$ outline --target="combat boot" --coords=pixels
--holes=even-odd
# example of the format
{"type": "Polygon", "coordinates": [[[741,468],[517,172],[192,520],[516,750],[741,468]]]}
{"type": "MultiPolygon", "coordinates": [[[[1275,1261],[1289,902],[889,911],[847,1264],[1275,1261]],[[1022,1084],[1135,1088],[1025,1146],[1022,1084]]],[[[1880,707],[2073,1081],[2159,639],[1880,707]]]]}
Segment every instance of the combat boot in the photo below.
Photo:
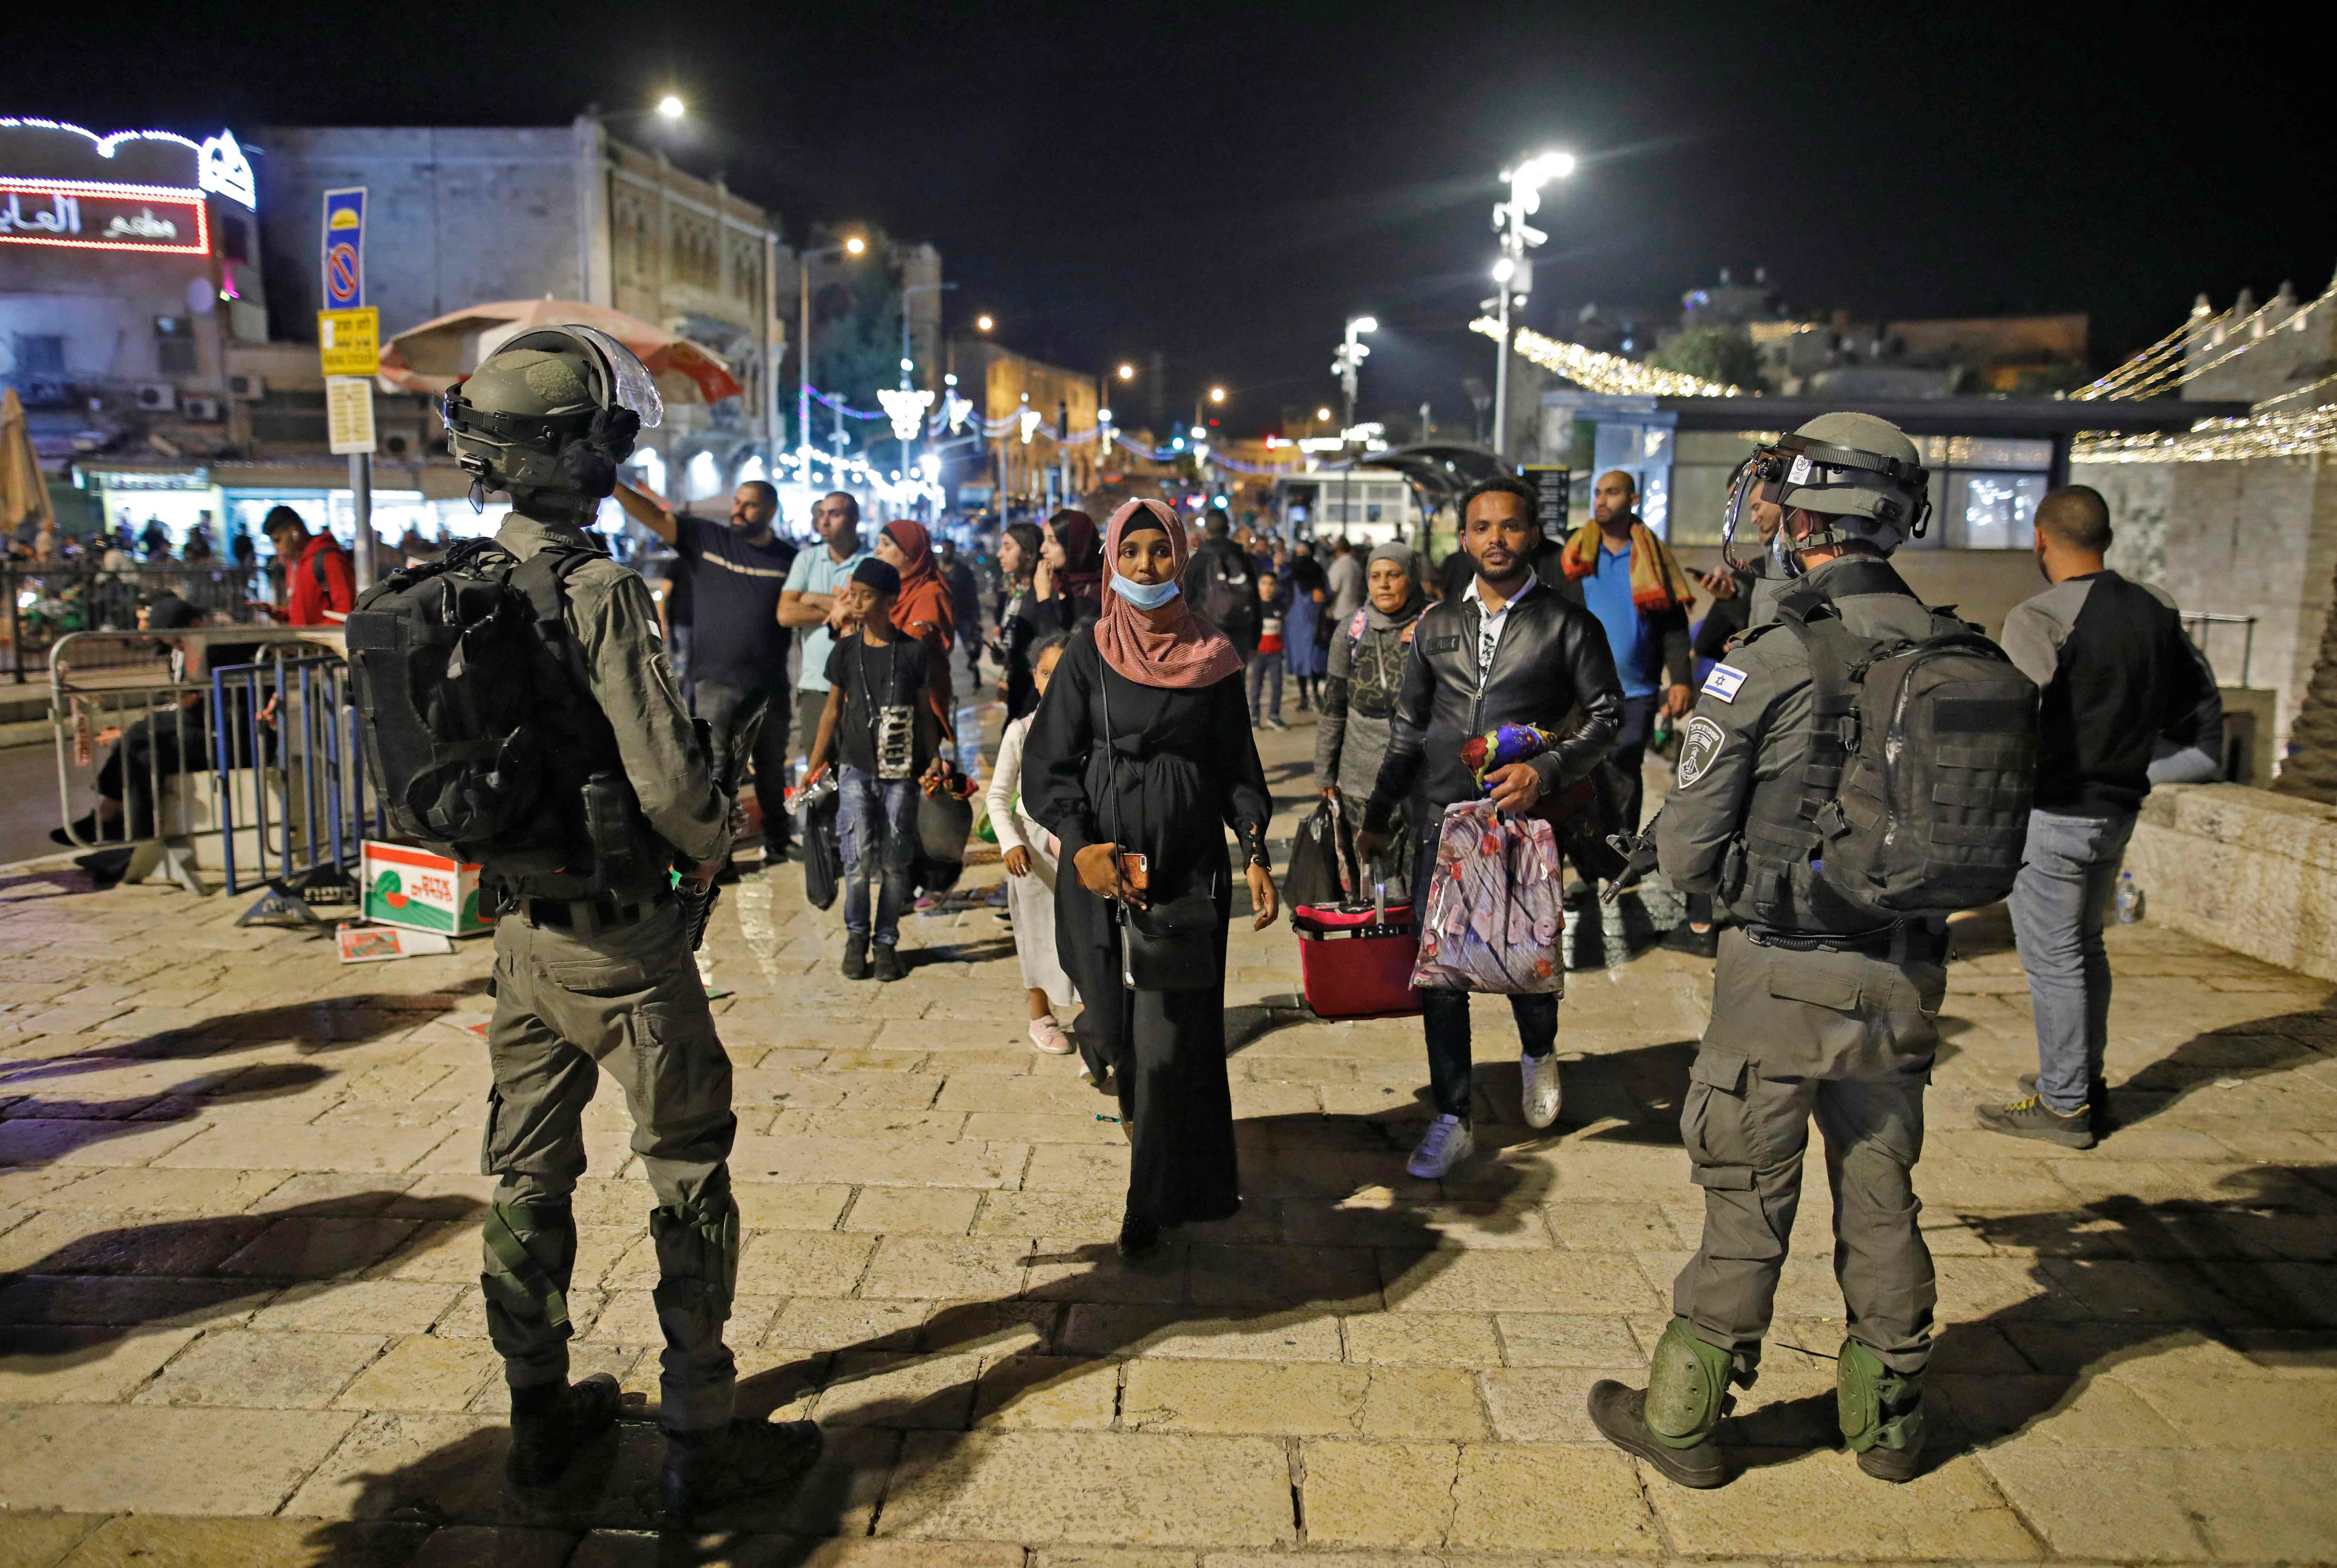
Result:
{"type": "Polygon", "coordinates": [[[1589,1392],[1589,1412],[1598,1428],[1616,1446],[1647,1461],[1674,1483],[1699,1490],[1718,1487],[1729,1478],[1724,1458],[1710,1435],[1735,1402],[1726,1392],[1733,1357],[1729,1352],[1698,1339],[1685,1318],[1675,1318],[1667,1328],[1652,1357],[1648,1389],[1641,1391],[1611,1380],[1599,1380],[1589,1392]]]}
{"type": "Polygon", "coordinates": [[[1873,1476],[1897,1484],[1911,1481],[1920,1473],[1924,1425],[1920,1378],[1893,1372],[1869,1348],[1853,1339],[1844,1339],[1838,1360],[1837,1388],[1839,1423],[1846,1444],[1856,1455],[1860,1469],[1873,1476]]]}
{"type": "Polygon", "coordinates": [[[517,1488],[541,1487],[557,1480],[579,1453],[613,1426],[621,1406],[621,1387],[612,1376],[597,1373],[572,1386],[556,1383],[511,1390],[512,1440],[505,1467],[506,1478],[517,1488]]]}
{"type": "Polygon", "coordinates": [[[841,965],[842,976],[849,980],[863,980],[869,977],[868,938],[865,936],[847,933],[841,965]]]}
{"type": "Polygon", "coordinates": [[[701,1512],[738,1498],[778,1499],[807,1475],[820,1454],[824,1437],[816,1423],[805,1421],[780,1424],[735,1417],[727,1427],[688,1433],[669,1431],[661,1483],[661,1503],[668,1520],[685,1524],[701,1512]]]}

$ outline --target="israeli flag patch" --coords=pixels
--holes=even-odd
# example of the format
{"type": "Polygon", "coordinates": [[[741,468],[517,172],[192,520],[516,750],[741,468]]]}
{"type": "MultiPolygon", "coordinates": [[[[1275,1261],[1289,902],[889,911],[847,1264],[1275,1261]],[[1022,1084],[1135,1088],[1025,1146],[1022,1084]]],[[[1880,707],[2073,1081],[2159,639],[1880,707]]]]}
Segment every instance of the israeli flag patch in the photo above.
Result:
{"type": "Polygon", "coordinates": [[[1747,676],[1746,672],[1725,663],[1719,663],[1713,667],[1701,689],[1703,694],[1716,697],[1724,703],[1732,703],[1747,676]]]}

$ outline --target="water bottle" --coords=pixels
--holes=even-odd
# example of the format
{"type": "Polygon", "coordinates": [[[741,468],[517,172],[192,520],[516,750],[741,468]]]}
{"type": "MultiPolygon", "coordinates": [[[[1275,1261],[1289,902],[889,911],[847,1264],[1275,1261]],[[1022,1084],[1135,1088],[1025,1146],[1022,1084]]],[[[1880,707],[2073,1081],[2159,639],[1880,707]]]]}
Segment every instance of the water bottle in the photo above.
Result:
{"type": "Polygon", "coordinates": [[[2144,914],[2145,896],[2129,871],[2121,871],[2114,900],[2115,917],[2118,924],[2132,924],[2140,920],[2144,914]]]}

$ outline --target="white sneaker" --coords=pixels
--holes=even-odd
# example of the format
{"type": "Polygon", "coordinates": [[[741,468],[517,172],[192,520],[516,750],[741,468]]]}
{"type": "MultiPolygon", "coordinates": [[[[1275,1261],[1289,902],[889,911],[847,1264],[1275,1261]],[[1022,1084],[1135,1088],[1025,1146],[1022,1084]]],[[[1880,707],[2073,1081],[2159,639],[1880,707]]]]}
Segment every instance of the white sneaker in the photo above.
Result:
{"type": "Polygon", "coordinates": [[[1042,1053],[1061,1055],[1071,1054],[1076,1047],[1052,1015],[1049,1014],[1032,1021],[1029,1027],[1029,1033],[1035,1049],[1042,1053]]]}
{"type": "Polygon", "coordinates": [[[1521,1054],[1521,1098],[1526,1122],[1535,1129],[1548,1129],[1558,1120],[1563,1102],[1557,1055],[1553,1053],[1538,1057],[1529,1054],[1521,1054]]]}
{"type": "Polygon", "coordinates": [[[1469,1156],[1473,1149],[1473,1136],[1468,1124],[1456,1116],[1446,1114],[1436,1117],[1406,1163],[1410,1175],[1423,1180],[1440,1180],[1469,1156]]]}

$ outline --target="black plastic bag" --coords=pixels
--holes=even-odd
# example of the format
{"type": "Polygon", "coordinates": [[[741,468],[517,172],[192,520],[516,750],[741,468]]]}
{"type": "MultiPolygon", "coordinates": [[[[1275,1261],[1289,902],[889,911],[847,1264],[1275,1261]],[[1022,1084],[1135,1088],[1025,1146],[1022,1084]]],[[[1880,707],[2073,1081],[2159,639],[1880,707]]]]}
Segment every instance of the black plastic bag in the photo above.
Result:
{"type": "Polygon", "coordinates": [[[813,907],[825,911],[834,905],[840,890],[843,869],[838,825],[839,797],[832,793],[826,799],[811,807],[798,821],[807,900],[813,907]]]}
{"type": "Polygon", "coordinates": [[[1283,901],[1291,906],[1336,906],[1344,898],[1340,863],[1339,812],[1327,799],[1302,823],[1296,836],[1282,889],[1283,901]]]}

